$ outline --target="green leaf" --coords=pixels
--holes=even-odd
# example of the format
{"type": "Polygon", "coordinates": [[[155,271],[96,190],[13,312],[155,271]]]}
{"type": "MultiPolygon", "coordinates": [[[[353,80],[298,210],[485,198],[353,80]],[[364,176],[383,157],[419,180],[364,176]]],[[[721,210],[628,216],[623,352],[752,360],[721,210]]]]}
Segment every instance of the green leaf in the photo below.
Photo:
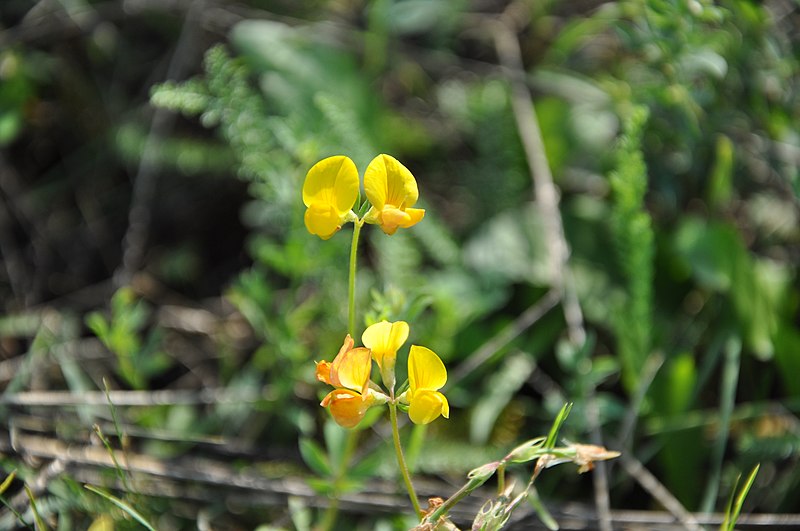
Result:
{"type": "Polygon", "coordinates": [[[103,315],[98,312],[92,312],[86,316],[85,321],[90,330],[104,343],[108,342],[109,328],[109,324],[103,315]]]}
{"type": "Polygon", "coordinates": [[[348,470],[348,476],[354,480],[364,479],[375,476],[386,461],[386,454],[380,451],[375,451],[365,456],[361,456],[348,470]]]}
{"type": "MultiPolygon", "coordinates": [[[[684,503],[696,503],[700,499],[703,482],[696,479],[696,470],[708,457],[706,445],[701,443],[701,434],[699,430],[681,430],[662,433],[658,434],[658,440],[662,447],[656,457],[664,471],[663,481],[673,494],[684,503]]],[[[656,376],[650,388],[650,396],[654,413],[663,415],[669,419],[677,419],[683,417],[691,410],[697,389],[698,376],[694,356],[691,352],[679,352],[666,362],[661,370],[656,376]]]]}
{"type": "Polygon", "coordinates": [[[341,463],[344,456],[346,441],[350,435],[350,431],[340,426],[332,419],[328,419],[323,426],[323,433],[326,447],[328,451],[329,459],[331,463],[341,463]]]}
{"type": "Polygon", "coordinates": [[[159,107],[183,113],[186,116],[195,116],[200,114],[206,110],[209,105],[211,99],[204,82],[196,79],[192,79],[179,84],[169,81],[155,86],[151,89],[150,100],[153,105],[159,107]]]}
{"type": "Polygon", "coordinates": [[[745,260],[746,251],[739,235],[730,225],[714,222],[707,222],[695,217],[688,217],[681,224],[675,234],[674,240],[676,255],[685,261],[692,275],[700,285],[712,290],[724,292],[730,289],[733,282],[735,264],[745,260]]]}
{"type": "Polygon", "coordinates": [[[506,456],[505,461],[512,463],[523,463],[528,462],[539,457],[544,453],[542,449],[546,441],[546,437],[536,437],[538,438],[531,439],[516,447],[506,456]]]}
{"type": "Polygon", "coordinates": [[[532,204],[524,207],[504,212],[486,222],[464,248],[464,258],[468,265],[483,275],[492,278],[543,285],[549,283],[548,260],[548,252],[544,237],[544,224],[538,211],[532,204]]]}
{"type": "Polygon", "coordinates": [[[299,442],[299,449],[304,462],[318,475],[322,477],[331,477],[333,473],[329,459],[323,448],[314,440],[307,438],[301,438],[299,442]]]}
{"type": "Polygon", "coordinates": [[[564,405],[554,421],[544,445],[544,448],[553,449],[557,441],[558,434],[563,424],[566,420],[574,404],[570,402],[564,405]]]}

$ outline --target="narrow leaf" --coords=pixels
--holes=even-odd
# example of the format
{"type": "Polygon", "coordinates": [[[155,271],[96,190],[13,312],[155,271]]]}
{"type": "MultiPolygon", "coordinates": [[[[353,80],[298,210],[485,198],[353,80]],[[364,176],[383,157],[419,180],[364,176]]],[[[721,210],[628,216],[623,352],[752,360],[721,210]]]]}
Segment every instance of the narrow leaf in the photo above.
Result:
{"type": "Polygon", "coordinates": [[[740,515],[743,504],[748,493],[754,482],[760,467],[760,464],[755,466],[749,475],[748,478],[733,502],[733,494],[731,500],[732,504],[729,504],[725,519],[721,527],[724,531],[734,531],[735,526],[740,515]]]}
{"type": "Polygon", "coordinates": [[[155,528],[150,524],[147,521],[141,514],[132,507],[120,499],[100,488],[88,484],[83,486],[88,490],[106,499],[127,513],[144,527],[150,531],[155,531],[155,528]]]}
{"type": "Polygon", "coordinates": [[[0,485],[0,495],[2,495],[8,488],[16,477],[16,470],[13,470],[4,481],[0,485]]]}
{"type": "Polygon", "coordinates": [[[34,516],[35,526],[38,531],[45,531],[50,528],[48,528],[39,514],[34,495],[28,485],[24,485],[24,488],[29,499],[31,504],[31,510],[34,516]]]}
{"type": "Polygon", "coordinates": [[[555,447],[560,429],[572,409],[573,403],[569,402],[564,405],[557,416],[552,426],[545,443],[544,448],[550,449],[555,447]]]}

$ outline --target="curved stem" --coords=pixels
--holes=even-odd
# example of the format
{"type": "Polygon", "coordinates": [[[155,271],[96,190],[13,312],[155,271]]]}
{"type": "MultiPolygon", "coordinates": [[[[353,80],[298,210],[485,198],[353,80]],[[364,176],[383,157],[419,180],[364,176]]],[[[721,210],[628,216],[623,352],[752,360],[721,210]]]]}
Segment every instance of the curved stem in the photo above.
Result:
{"type": "MultiPolygon", "coordinates": [[[[344,449],[333,479],[333,488],[334,492],[338,492],[342,482],[346,476],[350,462],[357,447],[357,443],[359,432],[355,430],[348,430],[344,449]]],[[[317,529],[320,531],[329,531],[333,529],[338,515],[339,507],[339,498],[335,496],[330,499],[330,504],[325,512],[322,522],[317,529]]]]}
{"type": "Polygon", "coordinates": [[[349,266],[348,307],[348,331],[352,338],[356,336],[356,321],[355,298],[356,273],[357,265],[357,250],[360,232],[363,220],[355,220],[354,225],[351,247],[349,266]]]}
{"type": "Polygon", "coordinates": [[[399,435],[399,430],[397,418],[397,406],[393,399],[388,402],[390,415],[394,445],[399,468],[411,501],[418,517],[422,517],[424,513],[421,508],[410,477],[409,471],[404,458],[399,435]]]}

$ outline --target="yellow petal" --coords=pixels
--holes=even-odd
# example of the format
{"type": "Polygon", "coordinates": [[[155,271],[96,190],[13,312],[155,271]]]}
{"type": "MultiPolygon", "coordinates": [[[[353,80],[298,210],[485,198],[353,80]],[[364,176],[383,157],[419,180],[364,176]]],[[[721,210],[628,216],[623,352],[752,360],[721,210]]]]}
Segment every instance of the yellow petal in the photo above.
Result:
{"type": "Polygon", "coordinates": [[[407,323],[403,321],[399,321],[391,323],[385,320],[374,324],[367,328],[362,335],[362,343],[372,351],[373,357],[380,367],[383,368],[383,359],[388,356],[395,358],[397,351],[404,344],[408,337],[409,333],[409,327],[407,323]]]}
{"type": "Polygon", "coordinates": [[[437,391],[421,390],[415,393],[411,400],[408,412],[411,420],[416,424],[428,424],[437,418],[441,415],[449,419],[449,405],[445,396],[437,391]]]}
{"type": "Polygon", "coordinates": [[[365,395],[367,391],[370,377],[372,359],[370,351],[362,346],[348,351],[333,361],[333,369],[336,373],[336,377],[342,387],[360,392],[365,395]]]}
{"type": "Polygon", "coordinates": [[[352,160],[348,157],[339,155],[324,159],[316,163],[307,173],[302,190],[304,203],[308,208],[315,204],[325,205],[333,208],[340,217],[346,214],[353,206],[357,198],[359,190],[359,183],[358,172],[352,160]]]}
{"type": "Polygon", "coordinates": [[[414,225],[423,219],[425,213],[425,209],[406,208],[405,213],[408,217],[406,221],[399,225],[400,227],[404,228],[408,228],[414,225]]]}
{"type": "Polygon", "coordinates": [[[324,240],[326,240],[333,236],[341,227],[344,221],[342,216],[338,214],[333,206],[322,203],[313,203],[306,211],[304,217],[304,222],[307,229],[310,233],[318,236],[324,240]]]}
{"type": "Polygon", "coordinates": [[[411,220],[410,216],[401,210],[387,205],[381,213],[379,219],[380,227],[386,234],[390,235],[394,234],[399,227],[404,226],[410,222],[411,220]]]}
{"type": "Polygon", "coordinates": [[[446,368],[441,360],[434,352],[427,348],[422,346],[412,345],[410,349],[408,364],[408,370],[409,384],[413,401],[418,390],[429,390],[436,391],[445,385],[447,378],[446,368]]]}
{"type": "Polygon", "coordinates": [[[362,399],[362,396],[355,392],[347,389],[338,389],[330,392],[322,401],[321,406],[328,407],[334,419],[340,426],[347,428],[353,428],[362,420],[371,403],[362,399]]]}
{"type": "Polygon", "coordinates": [[[374,158],[370,163],[364,175],[364,182],[365,192],[371,204],[381,211],[387,204],[397,208],[403,209],[416,203],[418,196],[417,184],[411,172],[395,158],[389,155],[381,154],[374,158]]]}

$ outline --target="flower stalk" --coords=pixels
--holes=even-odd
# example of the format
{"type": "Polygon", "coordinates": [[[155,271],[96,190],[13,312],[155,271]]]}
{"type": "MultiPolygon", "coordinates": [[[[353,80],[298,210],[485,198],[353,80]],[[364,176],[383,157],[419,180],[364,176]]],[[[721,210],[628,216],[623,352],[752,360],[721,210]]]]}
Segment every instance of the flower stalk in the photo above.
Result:
{"type": "Polygon", "coordinates": [[[416,513],[420,518],[424,515],[411,480],[409,471],[404,457],[399,434],[399,429],[397,417],[397,405],[393,398],[389,403],[390,421],[392,428],[393,441],[399,469],[403,478],[407,492],[416,513]]]}
{"type": "Polygon", "coordinates": [[[356,311],[355,300],[356,282],[357,260],[357,251],[360,233],[361,228],[363,224],[363,220],[359,220],[354,221],[354,226],[351,247],[349,265],[348,300],[348,331],[351,336],[356,337],[356,311]]]}

